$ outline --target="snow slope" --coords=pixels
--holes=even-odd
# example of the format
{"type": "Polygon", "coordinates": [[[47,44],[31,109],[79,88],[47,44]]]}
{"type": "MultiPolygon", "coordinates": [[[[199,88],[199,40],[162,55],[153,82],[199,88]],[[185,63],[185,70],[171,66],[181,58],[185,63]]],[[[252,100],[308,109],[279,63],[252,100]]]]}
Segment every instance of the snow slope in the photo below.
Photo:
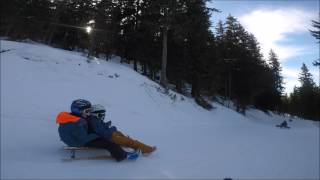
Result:
{"type": "Polygon", "coordinates": [[[155,83],[133,71],[130,67],[119,64],[116,58],[111,61],[96,59],[91,63],[87,63],[85,57],[80,53],[62,50],[39,44],[21,43],[1,40],[1,51],[10,50],[1,54],[1,179],[75,179],[84,178],[97,179],[101,178],[108,179],[124,178],[135,179],[172,179],[185,178],[198,179],[202,178],[221,179],[228,177],[235,179],[283,179],[319,179],[319,125],[313,122],[296,119],[289,123],[290,129],[279,129],[274,126],[287,118],[272,114],[268,115],[257,110],[252,109],[244,116],[214,102],[215,110],[207,111],[196,105],[192,99],[176,94],[175,100],[159,91],[159,86],[155,83]],[[70,155],[61,148],[65,145],[59,140],[55,118],[59,111],[69,111],[69,107],[72,101],[78,98],[84,98],[107,107],[107,119],[112,121],[121,131],[148,144],[156,145],[158,149],[155,153],[148,156],[144,156],[135,161],[124,161],[119,163],[108,160],[63,162],[62,158],[70,155]]]}

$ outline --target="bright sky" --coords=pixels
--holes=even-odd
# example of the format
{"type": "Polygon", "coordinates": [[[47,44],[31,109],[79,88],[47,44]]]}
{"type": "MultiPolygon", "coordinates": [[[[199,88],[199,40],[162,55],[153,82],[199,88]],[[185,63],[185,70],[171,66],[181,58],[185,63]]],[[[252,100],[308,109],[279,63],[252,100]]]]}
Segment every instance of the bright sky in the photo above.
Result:
{"type": "Polygon", "coordinates": [[[208,5],[223,11],[220,13],[213,13],[211,19],[213,28],[219,20],[225,21],[226,17],[230,14],[238,19],[238,20],[244,27],[248,31],[254,34],[260,44],[262,52],[265,58],[268,58],[268,53],[272,48],[278,56],[282,67],[282,74],[284,78],[285,86],[285,92],[289,93],[293,91],[293,86],[300,86],[298,79],[299,74],[301,71],[302,62],[306,64],[310,72],[313,76],[314,82],[318,84],[319,80],[319,68],[312,65],[313,61],[319,58],[319,45],[314,37],[310,33],[308,29],[313,29],[311,25],[311,20],[319,20],[319,0],[272,0],[268,1],[260,0],[214,0],[208,5]]]}

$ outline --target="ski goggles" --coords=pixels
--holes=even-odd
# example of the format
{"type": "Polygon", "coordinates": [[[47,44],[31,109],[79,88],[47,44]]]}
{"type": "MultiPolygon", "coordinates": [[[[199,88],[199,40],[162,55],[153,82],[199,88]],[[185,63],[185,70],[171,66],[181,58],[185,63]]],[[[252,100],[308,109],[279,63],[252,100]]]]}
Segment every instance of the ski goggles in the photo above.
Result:
{"type": "Polygon", "coordinates": [[[105,118],[105,114],[106,113],[102,112],[99,113],[93,112],[90,114],[102,120],[105,118]]]}

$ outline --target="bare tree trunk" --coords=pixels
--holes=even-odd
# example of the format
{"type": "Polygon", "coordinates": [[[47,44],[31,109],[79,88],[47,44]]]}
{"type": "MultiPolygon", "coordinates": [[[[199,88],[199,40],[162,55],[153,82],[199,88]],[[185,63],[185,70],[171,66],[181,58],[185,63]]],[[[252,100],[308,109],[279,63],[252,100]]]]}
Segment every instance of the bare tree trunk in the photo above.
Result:
{"type": "Polygon", "coordinates": [[[137,71],[138,71],[137,65],[138,67],[136,58],[133,59],[134,63],[134,70],[137,71]]]}
{"type": "Polygon", "coordinates": [[[191,93],[192,97],[197,98],[198,98],[200,94],[199,93],[199,88],[197,75],[194,75],[193,79],[192,80],[192,88],[191,93]]]}
{"type": "Polygon", "coordinates": [[[12,29],[12,27],[13,25],[9,23],[9,24],[6,29],[5,33],[5,37],[9,37],[10,33],[12,29]]]}
{"type": "Polygon", "coordinates": [[[55,33],[55,32],[57,29],[57,27],[56,27],[59,22],[59,17],[60,17],[62,12],[65,10],[65,5],[64,7],[63,2],[59,2],[58,0],[58,3],[56,11],[54,15],[53,16],[52,20],[50,20],[54,23],[49,24],[49,28],[47,32],[48,32],[47,35],[45,42],[50,45],[53,43],[53,37],[55,33]]]}
{"type": "Polygon", "coordinates": [[[163,34],[163,41],[162,58],[162,62],[161,75],[160,84],[164,87],[168,86],[167,85],[166,69],[167,63],[167,35],[168,31],[167,27],[164,27],[163,34]]]}
{"type": "Polygon", "coordinates": [[[55,32],[55,27],[52,27],[52,29],[47,31],[51,31],[47,34],[49,34],[46,39],[46,43],[50,45],[52,45],[54,32],[55,32]]]}
{"type": "Polygon", "coordinates": [[[89,41],[88,54],[87,56],[88,60],[92,59],[94,55],[95,43],[95,35],[93,31],[92,34],[87,35],[89,36],[89,41]]]}
{"type": "Polygon", "coordinates": [[[147,69],[147,64],[145,60],[144,60],[142,64],[143,64],[143,75],[148,76],[147,69]]]}

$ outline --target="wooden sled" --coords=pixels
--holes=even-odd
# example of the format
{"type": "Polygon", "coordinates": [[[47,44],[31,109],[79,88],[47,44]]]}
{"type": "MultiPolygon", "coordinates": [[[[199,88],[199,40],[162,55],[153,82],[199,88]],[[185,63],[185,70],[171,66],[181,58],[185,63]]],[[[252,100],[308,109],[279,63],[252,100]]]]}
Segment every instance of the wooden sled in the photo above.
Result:
{"type": "Polygon", "coordinates": [[[87,157],[89,156],[81,157],[77,157],[76,154],[77,151],[85,151],[100,150],[100,151],[105,149],[98,148],[86,147],[73,147],[67,146],[63,148],[63,149],[70,152],[70,157],[61,159],[65,161],[80,160],[99,160],[114,159],[110,156],[112,155],[105,155],[93,156],[87,157]]]}

